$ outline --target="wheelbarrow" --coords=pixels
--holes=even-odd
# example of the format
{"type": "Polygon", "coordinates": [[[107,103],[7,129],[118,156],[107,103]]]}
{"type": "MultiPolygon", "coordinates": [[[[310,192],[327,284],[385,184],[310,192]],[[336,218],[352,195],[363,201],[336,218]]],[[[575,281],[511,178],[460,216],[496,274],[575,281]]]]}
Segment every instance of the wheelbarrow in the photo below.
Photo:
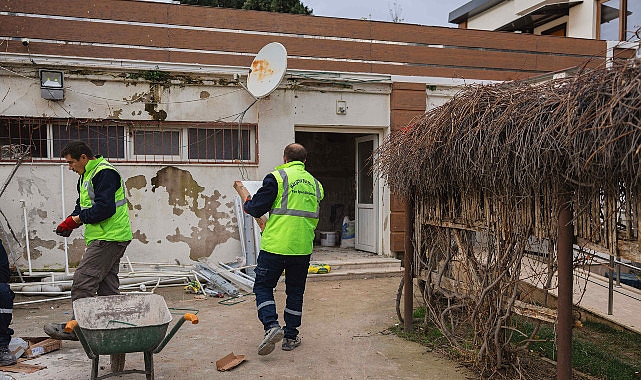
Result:
{"type": "Polygon", "coordinates": [[[194,324],[199,323],[196,315],[189,313],[184,314],[174,325],[169,334],[165,335],[172,317],[162,296],[154,294],[129,294],[127,295],[99,296],[79,299],[73,302],[73,308],[75,319],[66,324],[65,331],[69,332],[74,331],[88,356],[92,361],[91,379],[101,379],[112,376],[128,373],[145,373],[148,380],[154,380],[153,354],[161,351],[185,321],[190,320],[194,324]],[[144,352],[145,370],[124,370],[125,353],[144,352]],[[112,373],[98,377],[99,355],[111,355],[112,361],[112,373]]]}

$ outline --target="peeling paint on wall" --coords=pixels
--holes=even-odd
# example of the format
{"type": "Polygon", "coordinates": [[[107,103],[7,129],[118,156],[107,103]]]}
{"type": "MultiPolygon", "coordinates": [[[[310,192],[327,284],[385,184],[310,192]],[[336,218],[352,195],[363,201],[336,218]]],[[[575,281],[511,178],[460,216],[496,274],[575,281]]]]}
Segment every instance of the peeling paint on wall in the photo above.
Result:
{"type": "Polygon", "coordinates": [[[159,170],[151,180],[153,192],[162,187],[167,191],[169,205],[173,206],[173,213],[178,216],[186,212],[192,212],[198,219],[198,225],[193,225],[186,231],[177,226],[173,235],[168,235],[167,240],[171,242],[185,242],[190,248],[190,259],[197,261],[201,257],[208,257],[213,251],[217,245],[237,236],[236,226],[232,223],[232,218],[229,213],[233,209],[226,205],[222,205],[221,199],[225,198],[217,189],[212,196],[203,195],[205,188],[199,185],[193,178],[190,172],[174,167],[169,166],[159,170]],[[218,211],[223,206],[226,211],[218,211]]]}
{"type": "Polygon", "coordinates": [[[149,242],[147,239],[146,235],[139,230],[137,230],[133,232],[133,239],[135,239],[139,241],[144,244],[148,244],[149,242]]]}
{"type": "Polygon", "coordinates": [[[128,196],[131,196],[130,189],[137,189],[139,190],[143,188],[147,185],[147,181],[144,175],[138,175],[128,178],[125,182],[125,184],[128,191],[128,196]]]}
{"type": "MultiPolygon", "coordinates": [[[[50,250],[56,247],[58,241],[54,240],[44,240],[40,238],[33,233],[36,231],[30,231],[30,242],[31,246],[30,251],[31,260],[35,260],[47,253],[47,250],[50,250]]],[[[26,259],[26,249],[23,257],[26,259]]]]}
{"type": "Polygon", "coordinates": [[[17,177],[16,180],[18,184],[18,192],[21,196],[25,196],[29,197],[34,195],[33,188],[37,191],[38,195],[43,197],[47,201],[49,194],[42,191],[43,189],[47,189],[51,187],[52,183],[52,179],[44,179],[33,176],[29,178],[17,177]]]}
{"type": "Polygon", "coordinates": [[[111,115],[108,116],[108,118],[113,119],[120,119],[120,115],[122,114],[123,110],[121,109],[117,110],[114,110],[111,115]]]}

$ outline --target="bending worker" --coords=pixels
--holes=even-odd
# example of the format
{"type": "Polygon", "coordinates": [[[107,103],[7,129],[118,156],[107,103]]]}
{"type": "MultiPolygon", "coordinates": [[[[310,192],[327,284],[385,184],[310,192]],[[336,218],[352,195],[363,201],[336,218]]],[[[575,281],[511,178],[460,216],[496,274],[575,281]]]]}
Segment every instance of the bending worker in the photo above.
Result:
{"type": "MultiPolygon", "coordinates": [[[[71,291],[71,301],[87,297],[114,295],[119,294],[119,281],[118,276],[120,260],[132,238],[132,233],[125,194],[125,188],[121,176],[114,166],[101,156],[95,156],[90,147],[84,141],[71,141],[61,152],[70,169],[80,175],[77,186],[79,194],[74,211],[55,229],[58,235],[68,237],[73,230],[84,224],[85,228],[84,234],[86,245],[86,250],[74,274],[71,291]]],[[[77,340],[75,333],[64,332],[65,323],[52,323],[44,326],[44,332],[55,339],[77,340]]]]}
{"type": "Polygon", "coordinates": [[[244,211],[255,217],[259,217],[270,211],[270,216],[263,231],[255,274],[254,290],[259,319],[262,323],[265,331],[264,337],[258,348],[258,355],[267,355],[273,351],[276,343],[283,340],[282,350],[289,351],[301,345],[298,328],[301,324],[303,299],[311,253],[313,248],[314,232],[318,222],[320,202],[324,196],[323,187],[305,168],[307,152],[301,144],[293,143],[284,148],[284,164],[279,166],[265,177],[261,187],[252,198],[248,197],[244,205],[244,211]],[[284,310],[284,329],[280,328],[273,291],[284,269],[285,270],[286,302],[284,310]]]}

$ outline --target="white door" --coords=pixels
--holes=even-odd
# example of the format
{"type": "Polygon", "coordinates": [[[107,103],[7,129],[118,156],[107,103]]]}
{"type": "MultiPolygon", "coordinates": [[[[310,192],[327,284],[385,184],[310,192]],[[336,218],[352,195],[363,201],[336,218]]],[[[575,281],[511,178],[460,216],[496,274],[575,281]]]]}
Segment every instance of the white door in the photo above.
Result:
{"type": "Polygon", "coordinates": [[[357,191],[356,198],[355,245],[356,249],[370,252],[377,253],[378,231],[378,188],[372,168],[371,156],[373,152],[378,146],[378,135],[369,135],[356,139],[356,187],[357,191]]]}

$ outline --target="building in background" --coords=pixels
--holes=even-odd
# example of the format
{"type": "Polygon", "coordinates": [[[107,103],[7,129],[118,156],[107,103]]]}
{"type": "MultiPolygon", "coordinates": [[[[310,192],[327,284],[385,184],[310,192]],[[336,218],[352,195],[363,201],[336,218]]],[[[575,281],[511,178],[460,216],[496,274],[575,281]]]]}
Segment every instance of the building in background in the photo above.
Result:
{"type": "Polygon", "coordinates": [[[549,35],[615,41],[638,41],[640,37],[634,34],[641,26],[641,2],[636,0],[564,0],[560,1],[538,0],[473,0],[452,11],[449,15],[449,22],[458,24],[460,28],[527,33],[541,35],[549,35]]]}

